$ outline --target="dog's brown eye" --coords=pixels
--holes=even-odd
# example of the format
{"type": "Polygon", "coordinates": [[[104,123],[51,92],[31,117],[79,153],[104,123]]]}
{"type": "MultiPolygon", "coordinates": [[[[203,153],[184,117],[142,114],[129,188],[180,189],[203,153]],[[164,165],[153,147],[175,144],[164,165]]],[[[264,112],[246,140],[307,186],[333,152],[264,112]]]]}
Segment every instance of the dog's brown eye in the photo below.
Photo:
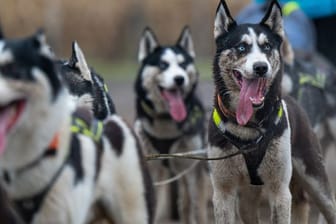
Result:
{"type": "Polygon", "coordinates": [[[262,48],[263,48],[264,51],[270,51],[271,49],[271,45],[269,43],[265,43],[262,48]]]}
{"type": "Polygon", "coordinates": [[[168,68],[169,66],[170,65],[166,62],[162,61],[159,63],[159,66],[160,70],[164,70],[168,68]]]}
{"type": "Polygon", "coordinates": [[[5,75],[9,77],[16,78],[17,78],[18,74],[16,73],[18,73],[13,64],[7,64],[2,67],[1,68],[1,74],[2,72],[4,76],[5,75]]]}
{"type": "Polygon", "coordinates": [[[179,64],[181,67],[185,69],[187,67],[187,63],[185,62],[183,62],[179,64]]]}

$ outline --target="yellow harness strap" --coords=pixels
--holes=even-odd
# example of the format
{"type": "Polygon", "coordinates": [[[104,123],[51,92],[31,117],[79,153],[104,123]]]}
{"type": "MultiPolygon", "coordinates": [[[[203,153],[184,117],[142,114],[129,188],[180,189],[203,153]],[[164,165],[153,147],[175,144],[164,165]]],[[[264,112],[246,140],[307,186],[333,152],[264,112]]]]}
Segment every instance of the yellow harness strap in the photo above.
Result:
{"type": "Polygon", "coordinates": [[[314,75],[302,73],[300,73],[299,76],[300,76],[299,80],[299,84],[302,85],[308,84],[321,89],[324,89],[326,81],[326,76],[322,73],[317,73],[314,75]]]}
{"type": "Polygon", "coordinates": [[[71,132],[75,133],[82,134],[91,138],[96,142],[98,142],[101,138],[103,131],[103,124],[101,121],[95,120],[90,127],[84,120],[83,120],[77,117],[74,117],[72,123],[71,128],[71,132]]]}
{"type": "Polygon", "coordinates": [[[104,84],[103,88],[104,86],[104,90],[107,94],[109,92],[108,87],[106,83],[104,83],[104,84]]]}
{"type": "MultiPolygon", "coordinates": [[[[213,122],[214,122],[217,127],[218,128],[223,132],[227,131],[226,130],[224,123],[221,118],[216,108],[214,108],[212,115],[213,122]]],[[[281,102],[279,108],[277,112],[277,117],[274,123],[277,125],[280,121],[283,115],[283,107],[281,102]]]]}
{"type": "Polygon", "coordinates": [[[290,1],[283,5],[282,10],[282,12],[284,16],[288,16],[293,12],[299,9],[300,9],[300,7],[298,3],[294,1],[290,1]]]}
{"type": "Polygon", "coordinates": [[[155,116],[154,115],[155,112],[147,105],[145,101],[141,100],[143,101],[140,102],[141,106],[146,113],[151,116],[155,116]]]}

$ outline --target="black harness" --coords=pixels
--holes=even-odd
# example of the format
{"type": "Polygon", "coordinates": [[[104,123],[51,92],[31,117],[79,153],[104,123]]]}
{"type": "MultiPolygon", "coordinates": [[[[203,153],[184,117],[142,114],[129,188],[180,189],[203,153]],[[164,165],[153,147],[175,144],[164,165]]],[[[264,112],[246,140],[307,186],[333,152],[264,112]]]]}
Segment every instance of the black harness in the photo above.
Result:
{"type": "MultiPolygon", "coordinates": [[[[45,186],[43,190],[42,190],[38,193],[30,197],[29,197],[13,200],[15,208],[18,212],[23,220],[27,223],[31,222],[36,212],[38,212],[46,196],[58,178],[62,172],[66,164],[69,161],[70,155],[63,163],[61,166],[54,175],[50,182],[49,182],[47,186],[45,186]]],[[[43,157],[41,157],[41,160],[49,156],[47,155],[43,157]]],[[[49,149],[45,152],[47,152],[52,149],[49,149]]]]}
{"type": "Polygon", "coordinates": [[[217,128],[221,131],[222,136],[230,143],[235,146],[238,150],[243,151],[250,149],[256,149],[250,152],[242,152],[247,167],[250,178],[250,183],[253,185],[262,185],[264,184],[257,172],[257,168],[258,169],[265,155],[267,149],[271,141],[275,135],[275,131],[277,127],[281,122],[283,118],[283,109],[282,104],[280,100],[278,100],[272,110],[268,117],[257,124],[250,122],[244,127],[252,128],[258,131],[259,135],[257,138],[249,140],[244,140],[234,135],[227,130],[225,126],[225,122],[229,121],[236,123],[236,120],[225,117],[223,113],[219,113],[216,108],[213,110],[212,119],[217,128]]]}
{"type": "MultiPolygon", "coordinates": [[[[150,142],[156,151],[161,154],[168,154],[171,147],[180,137],[186,135],[190,135],[200,131],[200,126],[203,125],[204,117],[204,111],[201,105],[196,102],[188,105],[187,107],[188,115],[185,120],[181,122],[176,124],[181,133],[181,134],[175,137],[169,138],[159,138],[151,134],[147,131],[143,129],[143,132],[150,142]]],[[[152,118],[171,120],[171,116],[167,113],[163,114],[157,114],[145,101],[141,101],[141,106],[143,110],[146,114],[152,118]]],[[[168,160],[163,160],[164,166],[168,167],[168,160]]]]}
{"type": "MultiPolygon", "coordinates": [[[[58,169],[54,175],[51,180],[41,191],[34,195],[29,197],[17,199],[13,200],[13,204],[23,220],[27,223],[31,223],[34,216],[40,209],[47,195],[58,179],[66,165],[74,166],[73,167],[75,170],[76,175],[75,180],[75,184],[82,178],[83,174],[83,169],[81,165],[77,161],[80,156],[80,145],[78,137],[76,134],[82,134],[91,137],[95,142],[97,147],[98,153],[97,157],[101,157],[101,147],[102,141],[101,137],[102,133],[102,122],[97,120],[91,121],[91,122],[85,118],[83,120],[83,114],[78,114],[77,110],[72,118],[72,122],[71,129],[72,135],[68,153],[65,157],[64,161],[58,169]]],[[[39,164],[42,160],[56,155],[58,149],[52,148],[48,148],[40,157],[31,163],[20,169],[15,172],[19,174],[23,172],[34,167],[39,164]]],[[[97,158],[96,164],[98,170],[100,167],[100,158],[97,158]]],[[[96,172],[95,179],[98,177],[96,172]]]]}

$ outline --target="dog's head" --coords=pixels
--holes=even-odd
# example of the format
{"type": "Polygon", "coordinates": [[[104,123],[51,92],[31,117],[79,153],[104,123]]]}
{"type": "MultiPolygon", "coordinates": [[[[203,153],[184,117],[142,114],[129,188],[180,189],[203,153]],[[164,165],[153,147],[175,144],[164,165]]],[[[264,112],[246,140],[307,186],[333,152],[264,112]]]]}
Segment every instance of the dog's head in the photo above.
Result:
{"type": "Polygon", "coordinates": [[[188,27],[185,27],[182,32],[176,44],[171,46],[161,46],[158,42],[153,32],[148,28],[145,29],[140,42],[138,57],[141,66],[135,85],[136,92],[138,100],[143,100],[152,106],[154,111],[157,113],[169,113],[173,120],[179,122],[184,121],[187,115],[186,102],[188,98],[194,90],[198,79],[198,73],[195,67],[194,62],[195,53],[190,32],[188,27]]]}
{"type": "Polygon", "coordinates": [[[214,64],[214,78],[216,86],[218,92],[230,109],[236,112],[236,120],[241,125],[245,125],[251,118],[255,109],[262,108],[266,99],[275,98],[279,97],[282,65],[282,60],[281,47],[284,36],[283,24],[280,5],[275,0],[271,3],[264,17],[259,24],[244,24],[238,25],[232,17],[224,0],[221,1],[217,9],[214,26],[214,34],[217,49],[214,64]]]}
{"type": "Polygon", "coordinates": [[[28,38],[12,40],[8,39],[0,40],[0,142],[1,166],[19,166],[32,160],[42,153],[37,151],[35,145],[41,148],[46,147],[49,141],[60,126],[59,124],[62,117],[66,114],[70,114],[71,107],[65,103],[67,98],[66,92],[63,86],[54,62],[54,57],[49,47],[46,42],[46,38],[42,32],[38,33],[28,38]]]}
{"type": "Polygon", "coordinates": [[[93,111],[96,118],[103,120],[108,116],[115,113],[114,105],[110,96],[108,92],[107,86],[104,81],[102,77],[97,74],[92,68],[89,68],[84,55],[82,51],[77,42],[73,42],[72,47],[72,54],[69,60],[60,62],[61,69],[61,73],[69,88],[70,92],[78,106],[83,106],[88,108],[93,111]]]}

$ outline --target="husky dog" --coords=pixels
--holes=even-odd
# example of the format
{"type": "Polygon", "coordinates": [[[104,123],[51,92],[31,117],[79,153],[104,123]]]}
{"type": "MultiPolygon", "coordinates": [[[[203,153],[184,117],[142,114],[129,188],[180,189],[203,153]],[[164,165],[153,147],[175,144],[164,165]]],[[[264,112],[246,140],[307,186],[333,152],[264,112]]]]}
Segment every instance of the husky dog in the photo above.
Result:
{"type": "Polygon", "coordinates": [[[43,34],[39,32],[31,37],[17,40],[0,40],[0,102],[1,106],[0,121],[0,173],[1,183],[22,219],[27,223],[86,223],[91,216],[93,209],[98,209],[104,214],[104,218],[114,223],[152,223],[152,212],[150,196],[151,190],[146,183],[150,183],[150,178],[146,171],[137,140],[130,130],[120,118],[114,115],[107,118],[103,122],[95,119],[91,111],[84,108],[75,108],[73,101],[67,89],[63,83],[52,54],[43,34]]]}
{"type": "MultiPolygon", "coordinates": [[[[14,210],[13,207],[12,203],[11,203],[1,186],[0,189],[0,219],[3,223],[14,224],[20,224],[24,222],[18,216],[14,210]]],[[[1,26],[0,27],[0,40],[3,40],[4,38],[1,26]]]]}
{"type": "Polygon", "coordinates": [[[72,43],[72,54],[69,60],[65,61],[60,61],[61,69],[61,73],[64,79],[68,85],[71,95],[73,95],[78,106],[86,106],[93,110],[94,114],[97,119],[103,120],[112,114],[115,114],[115,107],[110,95],[109,94],[107,86],[102,77],[98,74],[91,68],[89,68],[84,55],[81,49],[76,41],[72,43]]]}
{"type": "Polygon", "coordinates": [[[336,68],[328,61],[320,55],[316,53],[314,55],[307,53],[295,51],[295,58],[288,63],[285,64],[285,73],[283,81],[283,85],[285,92],[291,95],[297,100],[307,113],[310,121],[315,131],[321,142],[324,154],[330,146],[336,146],[336,137],[335,120],[336,111],[335,107],[336,103],[336,92],[334,87],[336,83],[336,68]]]}
{"type": "Polygon", "coordinates": [[[328,223],[336,223],[336,215],[335,204],[326,174],[318,140],[309,124],[308,117],[293,99],[286,96],[282,98],[281,85],[283,69],[282,42],[284,38],[283,26],[280,7],[276,1],[272,1],[264,17],[259,24],[246,24],[238,25],[232,17],[224,0],[221,0],[216,12],[214,32],[217,48],[213,66],[215,88],[214,107],[209,124],[209,140],[208,157],[215,157],[231,154],[239,150],[244,154],[226,160],[209,162],[212,182],[214,190],[213,199],[216,223],[235,223],[235,204],[238,199],[240,215],[244,223],[258,223],[259,219],[257,209],[262,194],[268,199],[271,210],[271,223],[307,223],[308,204],[306,193],[310,196],[324,215],[328,223]]]}
{"type": "MultiPolygon", "coordinates": [[[[295,51],[295,58],[289,62],[285,62],[284,76],[282,84],[284,92],[294,97],[307,114],[310,122],[321,144],[322,150],[326,163],[326,169],[332,185],[333,189],[335,189],[335,182],[334,163],[336,143],[336,131],[334,123],[336,112],[335,108],[336,92],[334,87],[336,83],[336,69],[332,66],[330,62],[317,53],[312,54],[303,52],[295,51]]],[[[311,209],[311,218],[310,223],[318,223],[318,211],[315,209],[311,209]]]]}
{"type": "MultiPolygon", "coordinates": [[[[204,110],[200,101],[196,96],[195,92],[199,75],[194,64],[195,53],[189,28],[185,26],[176,44],[171,46],[161,46],[158,42],[153,32],[148,27],[144,31],[140,43],[138,55],[138,59],[141,65],[135,84],[136,100],[136,118],[135,127],[136,131],[144,143],[144,148],[146,153],[170,153],[197,150],[204,148],[204,110]]],[[[205,163],[200,163],[193,170],[178,181],[179,209],[179,214],[185,223],[207,223],[206,218],[206,208],[207,206],[205,192],[205,163]]],[[[155,181],[166,179],[172,174],[176,174],[192,166],[194,161],[178,161],[150,162],[150,170],[155,181]]],[[[167,209],[162,207],[168,202],[165,185],[157,188],[158,201],[157,220],[159,224],[165,213],[169,213],[167,209]]]]}

